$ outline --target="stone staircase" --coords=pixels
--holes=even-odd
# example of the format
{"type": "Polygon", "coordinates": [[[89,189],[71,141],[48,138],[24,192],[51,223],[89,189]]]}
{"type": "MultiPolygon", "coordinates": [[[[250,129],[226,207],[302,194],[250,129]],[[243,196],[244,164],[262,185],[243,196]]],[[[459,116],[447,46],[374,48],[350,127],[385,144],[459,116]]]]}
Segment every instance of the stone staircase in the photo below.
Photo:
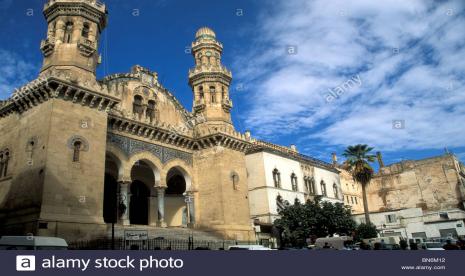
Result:
{"type": "MultiPolygon", "coordinates": [[[[131,225],[127,226],[115,225],[115,237],[120,238],[124,238],[124,230],[143,230],[147,231],[149,239],[160,238],[168,239],[173,240],[188,240],[189,236],[193,236],[195,240],[210,241],[220,241],[224,239],[217,235],[212,232],[204,231],[198,229],[194,229],[183,227],[170,227],[164,228],[152,226],[142,225],[131,225]]],[[[111,237],[111,227],[109,227],[107,231],[107,237],[111,237]]]]}

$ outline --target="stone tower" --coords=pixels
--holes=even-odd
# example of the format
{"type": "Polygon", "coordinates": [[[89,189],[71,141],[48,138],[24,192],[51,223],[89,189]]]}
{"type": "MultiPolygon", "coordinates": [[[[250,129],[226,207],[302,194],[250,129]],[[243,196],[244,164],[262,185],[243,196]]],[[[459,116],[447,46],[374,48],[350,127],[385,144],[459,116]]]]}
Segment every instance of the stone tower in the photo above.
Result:
{"type": "Polygon", "coordinates": [[[193,110],[194,114],[204,119],[198,126],[198,128],[204,128],[207,126],[227,127],[233,129],[230,112],[232,107],[232,102],[229,96],[229,88],[232,78],[232,74],[221,62],[221,56],[223,48],[222,44],[217,40],[214,32],[210,28],[204,27],[198,30],[195,36],[195,40],[192,44],[192,53],[195,59],[195,67],[189,71],[189,84],[193,91],[194,97],[193,110]]]}
{"type": "Polygon", "coordinates": [[[194,130],[198,145],[193,157],[196,186],[196,210],[197,214],[196,223],[197,227],[209,229],[214,231],[228,239],[247,240],[254,240],[255,236],[251,226],[248,198],[247,174],[245,160],[245,150],[249,142],[245,138],[245,136],[235,131],[231,119],[232,102],[229,97],[229,88],[232,78],[232,73],[221,64],[222,44],[216,40],[216,35],[211,29],[204,27],[198,30],[195,36],[195,40],[192,44],[192,52],[195,59],[195,67],[189,71],[189,82],[194,94],[193,112],[197,119],[194,130]]]}
{"type": "Polygon", "coordinates": [[[48,27],[46,39],[42,41],[41,47],[44,57],[43,65],[41,71],[42,73],[52,69],[69,70],[82,75],[95,75],[96,68],[99,62],[98,45],[99,37],[107,22],[107,12],[104,4],[94,0],[50,0],[45,4],[44,11],[44,15],[47,21],[48,27]]]}
{"type": "Polygon", "coordinates": [[[96,81],[95,72],[98,59],[97,51],[99,36],[106,23],[106,5],[94,0],[49,0],[44,7],[44,14],[48,24],[47,37],[40,45],[45,57],[39,78],[15,91],[12,96],[0,110],[2,117],[7,116],[0,123],[1,134],[0,141],[11,141],[8,147],[14,154],[15,161],[10,167],[11,175],[10,184],[13,190],[3,199],[6,203],[0,218],[4,233],[22,234],[31,233],[35,235],[63,237],[68,240],[85,239],[93,235],[105,235],[106,225],[103,220],[102,203],[104,189],[105,155],[108,113],[120,100],[96,81]]]}

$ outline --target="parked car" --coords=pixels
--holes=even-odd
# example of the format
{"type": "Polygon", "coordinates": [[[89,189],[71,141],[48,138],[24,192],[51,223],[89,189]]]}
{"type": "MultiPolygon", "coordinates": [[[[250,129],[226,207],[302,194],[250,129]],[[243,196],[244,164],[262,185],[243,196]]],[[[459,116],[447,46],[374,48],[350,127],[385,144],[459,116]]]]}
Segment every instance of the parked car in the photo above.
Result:
{"type": "Polygon", "coordinates": [[[65,250],[68,248],[68,244],[64,239],[55,237],[31,236],[2,236],[0,239],[0,250],[65,250]]]}
{"type": "Polygon", "coordinates": [[[443,244],[440,242],[426,242],[422,244],[422,248],[426,250],[444,250],[443,248],[443,244]]]}
{"type": "Polygon", "coordinates": [[[233,245],[228,247],[228,250],[274,250],[262,245],[233,245]]]}

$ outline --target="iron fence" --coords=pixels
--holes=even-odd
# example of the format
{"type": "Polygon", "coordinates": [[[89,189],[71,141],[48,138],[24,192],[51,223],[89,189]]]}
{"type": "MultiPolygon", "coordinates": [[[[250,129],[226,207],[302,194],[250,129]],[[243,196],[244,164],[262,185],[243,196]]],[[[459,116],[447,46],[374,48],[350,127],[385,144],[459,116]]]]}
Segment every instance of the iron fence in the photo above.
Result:
{"type": "Polygon", "coordinates": [[[110,250],[114,248],[114,250],[227,250],[229,246],[236,245],[240,245],[255,244],[255,242],[230,240],[197,240],[190,236],[188,240],[167,239],[161,238],[157,238],[142,240],[125,240],[122,238],[116,238],[114,241],[114,247],[112,245],[112,240],[109,238],[103,238],[91,240],[76,241],[69,244],[69,249],[74,250],[110,250]]]}

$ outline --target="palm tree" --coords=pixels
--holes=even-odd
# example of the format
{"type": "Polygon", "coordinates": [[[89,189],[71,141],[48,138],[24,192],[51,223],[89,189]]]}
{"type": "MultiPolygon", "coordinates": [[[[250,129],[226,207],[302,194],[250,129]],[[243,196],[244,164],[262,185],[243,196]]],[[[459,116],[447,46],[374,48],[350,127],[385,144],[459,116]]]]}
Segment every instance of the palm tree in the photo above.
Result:
{"type": "Polygon", "coordinates": [[[373,147],[369,147],[365,144],[357,144],[359,145],[350,146],[344,151],[343,156],[347,158],[345,162],[344,161],[346,167],[352,176],[355,181],[361,184],[362,188],[363,201],[364,205],[365,221],[366,225],[370,225],[370,221],[366,190],[367,185],[369,184],[373,176],[374,172],[373,168],[370,166],[369,162],[375,162],[375,155],[370,154],[370,151],[373,150],[373,147]]]}

